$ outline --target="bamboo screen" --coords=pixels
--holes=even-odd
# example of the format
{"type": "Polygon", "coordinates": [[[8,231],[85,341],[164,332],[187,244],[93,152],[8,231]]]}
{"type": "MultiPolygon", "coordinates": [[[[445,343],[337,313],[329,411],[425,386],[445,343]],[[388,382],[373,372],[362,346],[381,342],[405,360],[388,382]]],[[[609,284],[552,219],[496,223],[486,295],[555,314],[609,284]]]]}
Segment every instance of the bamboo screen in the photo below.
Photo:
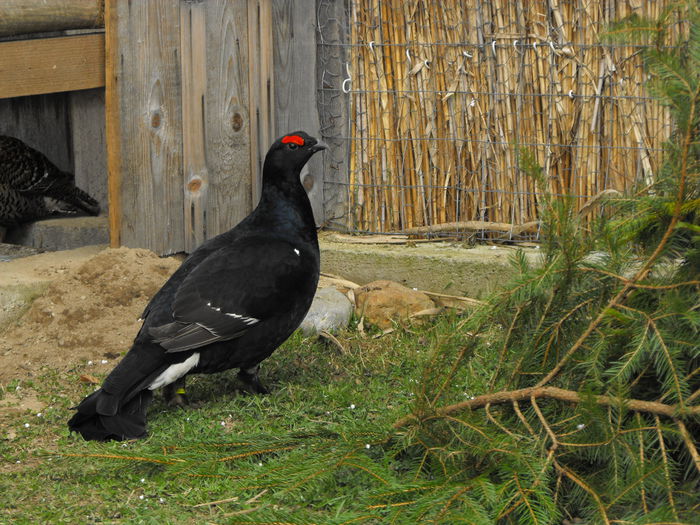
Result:
{"type": "MultiPolygon", "coordinates": [[[[647,93],[638,46],[601,44],[600,35],[609,24],[633,13],[655,17],[669,0],[355,0],[348,2],[346,42],[324,42],[320,45],[341,45],[345,52],[342,91],[348,98],[347,148],[349,152],[348,180],[344,188],[348,210],[344,225],[353,232],[405,232],[417,226],[470,221],[487,221],[520,225],[538,219],[538,192],[534,182],[519,169],[518,152],[523,146],[535,153],[553,194],[575,196],[580,206],[604,189],[628,190],[652,183],[659,165],[662,142],[669,137],[671,125],[667,111],[647,93]]],[[[479,235],[489,237],[487,223],[479,235]]]]}

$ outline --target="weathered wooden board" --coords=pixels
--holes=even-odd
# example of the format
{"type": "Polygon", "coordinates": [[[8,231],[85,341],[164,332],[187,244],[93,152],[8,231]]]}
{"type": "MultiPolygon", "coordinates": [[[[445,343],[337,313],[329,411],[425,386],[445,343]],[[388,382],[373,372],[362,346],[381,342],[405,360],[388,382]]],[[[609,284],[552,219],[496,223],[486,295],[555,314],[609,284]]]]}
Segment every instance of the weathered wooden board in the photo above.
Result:
{"type": "Polygon", "coordinates": [[[161,255],[184,250],[182,138],[182,101],[180,63],[180,2],[176,0],[152,0],[148,2],[130,2],[126,0],[108,0],[107,21],[111,34],[107,40],[110,68],[107,85],[109,163],[110,175],[110,207],[112,244],[150,248],[161,255]]]}
{"type": "MultiPolygon", "coordinates": [[[[349,134],[349,95],[343,92],[343,82],[348,79],[346,47],[338,45],[320,45],[318,49],[316,82],[320,120],[320,125],[329,148],[324,154],[323,163],[324,189],[323,193],[324,209],[324,225],[342,228],[348,226],[348,181],[349,141],[345,139],[349,134]]],[[[326,0],[320,4],[317,13],[321,42],[340,43],[349,41],[349,25],[346,0],[326,0]]]]}
{"type": "Polygon", "coordinates": [[[0,42],[0,98],[5,98],[95,88],[104,86],[105,80],[104,33],[62,37],[0,42]]]}
{"type": "Polygon", "coordinates": [[[70,129],[72,140],[73,161],[76,184],[86,191],[100,203],[101,215],[106,215],[108,210],[107,193],[107,170],[105,124],[105,98],[104,89],[94,89],[72,92],[68,95],[69,101],[70,129]]]}
{"type": "Polygon", "coordinates": [[[0,36],[4,36],[72,29],[98,28],[104,26],[103,0],[52,0],[48,2],[44,0],[3,0],[0,4],[0,36]]]}
{"type": "Polygon", "coordinates": [[[251,130],[249,114],[248,3],[244,0],[212,0],[204,2],[185,0],[159,0],[147,3],[110,0],[107,5],[106,20],[108,31],[107,120],[110,175],[110,210],[113,245],[146,247],[162,254],[184,251],[190,252],[205,240],[232,228],[252,210],[251,157],[251,130]]]}
{"type": "Polygon", "coordinates": [[[272,0],[249,0],[248,5],[248,14],[249,84],[249,109],[250,119],[252,182],[252,203],[257,206],[260,196],[263,160],[270,144],[275,138],[275,120],[274,116],[275,100],[274,90],[275,86],[273,71],[273,31],[272,0]]]}
{"type": "MultiPolygon", "coordinates": [[[[274,131],[273,138],[292,131],[303,130],[314,136],[319,136],[320,132],[316,87],[316,24],[315,20],[316,4],[315,0],[302,0],[291,2],[284,0],[272,0],[274,68],[274,131]]],[[[310,161],[302,172],[302,179],[309,195],[317,224],[323,224],[323,158],[317,154],[310,161]]]]}
{"type": "Polygon", "coordinates": [[[184,247],[186,252],[191,252],[206,239],[206,231],[205,222],[209,179],[206,161],[206,145],[204,115],[206,88],[206,4],[193,2],[180,5],[181,70],[182,80],[182,111],[184,198],[184,247]]]}
{"type": "Polygon", "coordinates": [[[204,117],[209,184],[205,225],[207,238],[227,230],[242,220],[252,209],[252,168],[248,76],[249,72],[248,45],[247,2],[242,0],[208,0],[206,4],[207,41],[206,46],[206,100],[204,117]]]}

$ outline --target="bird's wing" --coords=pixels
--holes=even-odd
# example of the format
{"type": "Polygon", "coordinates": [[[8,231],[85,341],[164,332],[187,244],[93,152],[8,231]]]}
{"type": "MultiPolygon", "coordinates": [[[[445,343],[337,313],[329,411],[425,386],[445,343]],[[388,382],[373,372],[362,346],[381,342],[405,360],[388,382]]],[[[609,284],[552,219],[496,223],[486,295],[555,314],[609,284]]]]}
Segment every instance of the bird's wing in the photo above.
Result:
{"type": "Polygon", "coordinates": [[[170,353],[198,348],[211,343],[233,339],[239,337],[252,327],[292,308],[300,287],[309,279],[309,265],[318,264],[312,253],[283,240],[257,237],[249,237],[238,241],[213,253],[192,270],[179,287],[172,305],[172,313],[174,322],[148,328],[150,336],[170,353]]]}

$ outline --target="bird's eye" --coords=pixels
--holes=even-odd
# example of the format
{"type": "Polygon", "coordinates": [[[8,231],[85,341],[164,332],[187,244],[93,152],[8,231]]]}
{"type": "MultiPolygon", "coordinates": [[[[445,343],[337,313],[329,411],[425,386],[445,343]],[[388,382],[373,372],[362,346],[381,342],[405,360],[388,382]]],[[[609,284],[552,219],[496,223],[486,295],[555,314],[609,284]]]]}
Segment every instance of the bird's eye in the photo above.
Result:
{"type": "Polygon", "coordinates": [[[294,150],[298,148],[298,145],[294,143],[288,143],[287,145],[289,149],[294,150]]]}

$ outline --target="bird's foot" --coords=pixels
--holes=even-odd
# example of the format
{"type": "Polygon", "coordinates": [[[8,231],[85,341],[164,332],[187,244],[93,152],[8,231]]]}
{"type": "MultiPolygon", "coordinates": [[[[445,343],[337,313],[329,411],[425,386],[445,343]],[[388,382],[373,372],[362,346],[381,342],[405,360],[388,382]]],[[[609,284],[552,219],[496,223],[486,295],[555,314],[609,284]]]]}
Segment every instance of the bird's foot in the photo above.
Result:
{"type": "Polygon", "coordinates": [[[189,405],[189,401],[185,391],[184,379],[181,379],[163,387],[163,392],[164,398],[168,406],[184,408],[189,405]]]}
{"type": "Polygon", "coordinates": [[[239,372],[237,377],[243,382],[247,391],[253,394],[269,394],[269,390],[262,384],[259,378],[259,365],[248,369],[241,369],[239,372]]]}

